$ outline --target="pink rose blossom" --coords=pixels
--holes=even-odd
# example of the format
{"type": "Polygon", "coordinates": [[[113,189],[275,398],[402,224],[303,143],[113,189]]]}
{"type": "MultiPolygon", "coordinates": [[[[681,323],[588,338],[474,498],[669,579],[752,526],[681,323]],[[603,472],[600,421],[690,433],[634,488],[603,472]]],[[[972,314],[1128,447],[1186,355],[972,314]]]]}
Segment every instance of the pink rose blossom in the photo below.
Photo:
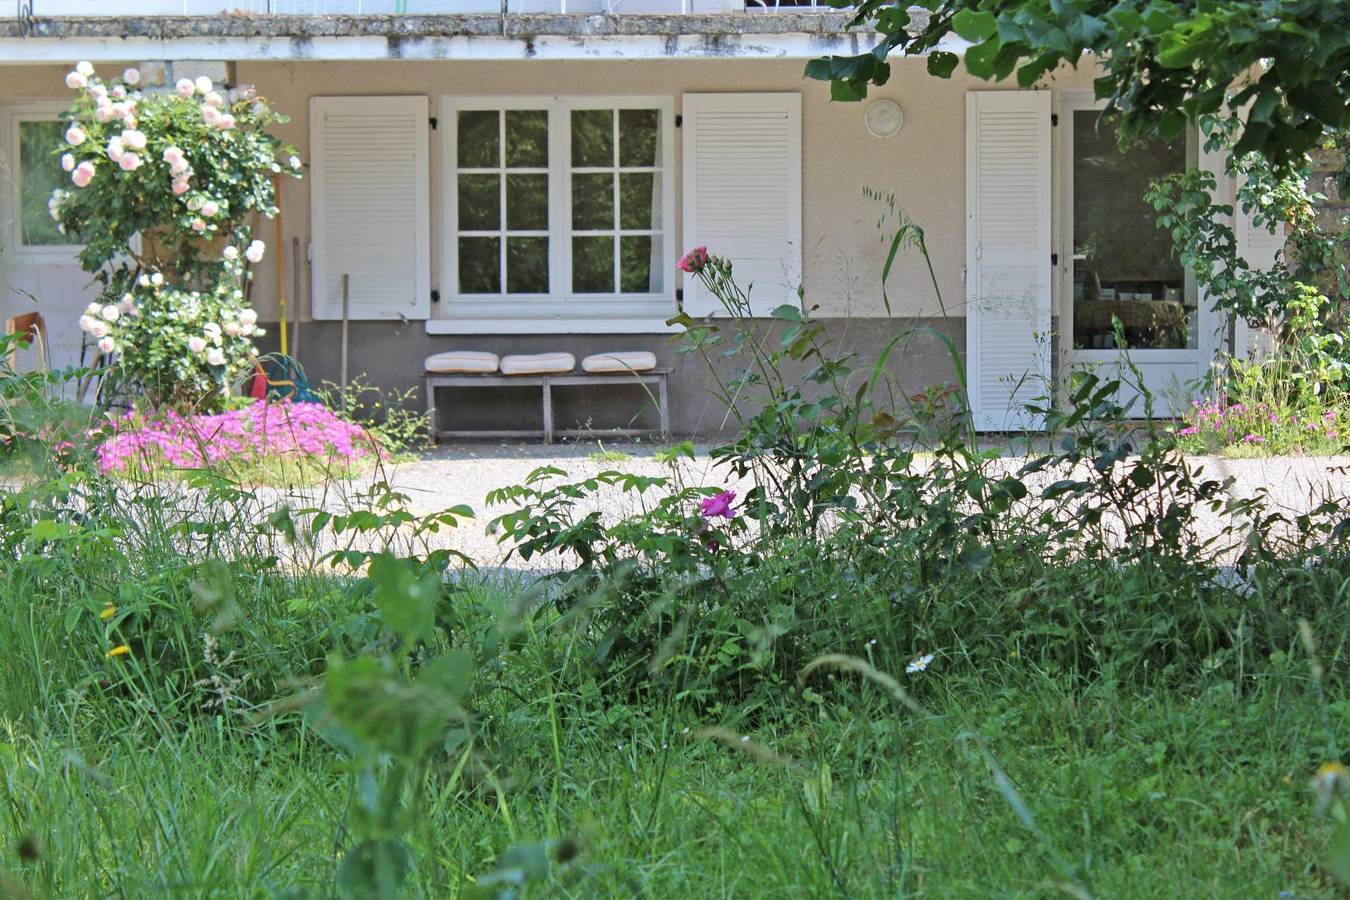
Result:
{"type": "Polygon", "coordinates": [[[206,222],[200,218],[196,218],[191,222],[191,227],[194,232],[201,233],[205,231],[207,226],[206,222]]]}
{"type": "Polygon", "coordinates": [[[195,354],[200,354],[206,349],[206,342],[204,338],[195,334],[188,339],[188,347],[190,351],[195,354]]]}
{"type": "Polygon", "coordinates": [[[119,136],[115,136],[108,141],[106,148],[106,153],[109,158],[115,162],[120,161],[126,151],[119,136]]]}
{"type": "Polygon", "coordinates": [[[181,195],[185,193],[189,190],[189,183],[185,180],[175,179],[172,184],[172,191],[174,195],[181,195]]]}
{"type": "Polygon", "coordinates": [[[256,264],[261,262],[265,252],[265,243],[259,240],[253,240],[245,251],[245,256],[249,262],[256,264]]]}
{"type": "Polygon", "coordinates": [[[72,175],[72,180],[77,187],[84,188],[92,181],[95,173],[95,167],[93,163],[88,160],[77,165],[72,175]]]}
{"type": "Polygon", "coordinates": [[[736,497],[736,492],[727,490],[703,499],[700,504],[701,515],[705,518],[720,517],[733,520],[737,514],[732,505],[736,497]]]}
{"type": "Polygon", "coordinates": [[[708,252],[706,246],[698,246],[686,253],[677,264],[678,269],[687,273],[696,274],[715,259],[708,252]]]}
{"type": "Polygon", "coordinates": [[[175,85],[175,90],[178,95],[185,98],[192,96],[195,90],[194,82],[190,79],[186,78],[182,78],[177,81],[175,85]]]}
{"type": "Polygon", "coordinates": [[[203,203],[200,211],[203,217],[212,218],[216,216],[219,212],[219,206],[214,200],[208,200],[203,203]]]}
{"type": "Polygon", "coordinates": [[[145,149],[147,141],[145,134],[136,129],[124,130],[120,136],[123,146],[134,151],[141,151],[145,149]]]}
{"type": "Polygon", "coordinates": [[[73,172],[76,164],[74,154],[66,153],[61,156],[61,167],[66,172],[73,172]]]}
{"type": "Polygon", "coordinates": [[[85,87],[87,83],[87,77],[76,71],[72,71],[66,75],[65,82],[68,88],[77,90],[85,87]]]}
{"type": "Polygon", "coordinates": [[[73,146],[79,146],[86,140],[86,132],[77,124],[72,124],[65,133],[65,138],[68,143],[73,146]]]}
{"type": "Polygon", "coordinates": [[[138,68],[130,67],[124,70],[122,77],[124,82],[133,86],[138,85],[141,79],[141,75],[138,68]]]}
{"type": "Polygon", "coordinates": [[[115,341],[110,337],[105,336],[98,341],[98,349],[104,354],[111,354],[115,349],[115,341]]]}
{"type": "Polygon", "coordinates": [[[129,152],[123,155],[118,161],[120,168],[125,171],[133,171],[141,166],[141,160],[138,154],[129,152]]]}

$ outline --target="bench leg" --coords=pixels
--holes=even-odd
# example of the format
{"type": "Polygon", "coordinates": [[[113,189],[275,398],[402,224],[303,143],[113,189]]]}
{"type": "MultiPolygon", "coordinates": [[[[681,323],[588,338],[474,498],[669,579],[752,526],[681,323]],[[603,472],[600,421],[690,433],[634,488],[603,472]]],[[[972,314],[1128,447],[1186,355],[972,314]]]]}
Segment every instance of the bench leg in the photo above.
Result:
{"type": "Polygon", "coordinates": [[[666,375],[662,374],[658,382],[658,398],[661,434],[663,438],[671,437],[669,415],[668,386],[668,380],[666,375]]]}
{"type": "Polygon", "coordinates": [[[428,435],[428,445],[431,449],[435,449],[437,445],[437,417],[435,401],[435,388],[429,379],[426,383],[427,419],[428,435]]]}
{"type": "Polygon", "coordinates": [[[543,417],[544,443],[553,444],[553,434],[554,430],[551,385],[550,379],[545,376],[542,380],[542,395],[543,417]]]}

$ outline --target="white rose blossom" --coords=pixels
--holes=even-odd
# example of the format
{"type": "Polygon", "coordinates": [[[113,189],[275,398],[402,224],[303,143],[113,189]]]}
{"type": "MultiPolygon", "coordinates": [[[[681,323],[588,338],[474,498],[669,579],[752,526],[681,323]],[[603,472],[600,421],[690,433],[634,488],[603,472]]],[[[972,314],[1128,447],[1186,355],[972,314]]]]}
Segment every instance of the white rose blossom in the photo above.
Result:
{"type": "Polygon", "coordinates": [[[207,353],[206,359],[208,364],[212,366],[224,366],[226,362],[225,354],[218,348],[213,347],[207,353]]]}
{"type": "Polygon", "coordinates": [[[248,261],[255,264],[261,262],[265,252],[265,243],[259,240],[253,240],[245,251],[245,256],[248,261]]]}
{"type": "Polygon", "coordinates": [[[212,80],[208,77],[204,75],[197,77],[194,84],[196,92],[202,95],[206,95],[211,93],[213,89],[213,85],[212,80]]]}
{"type": "Polygon", "coordinates": [[[86,132],[77,124],[72,124],[65,133],[65,138],[68,143],[73,146],[80,146],[86,139],[86,132]]]}
{"type": "Polygon", "coordinates": [[[101,313],[104,319],[111,323],[116,322],[120,317],[122,311],[117,305],[109,304],[102,308],[101,313]]]}
{"type": "Polygon", "coordinates": [[[239,255],[239,251],[237,247],[230,245],[224,248],[221,255],[228,261],[233,261],[237,259],[239,255]]]}
{"type": "Polygon", "coordinates": [[[178,95],[184,97],[191,97],[195,90],[194,82],[191,79],[183,78],[176,81],[175,90],[178,95]]]}
{"type": "Polygon", "coordinates": [[[134,67],[130,67],[124,70],[122,77],[124,82],[134,86],[140,83],[141,77],[140,71],[134,67]]]}
{"type": "Polygon", "coordinates": [[[92,76],[94,74],[95,70],[91,62],[87,60],[80,60],[75,67],[75,71],[87,78],[92,76]]]}
{"type": "Polygon", "coordinates": [[[205,350],[207,345],[205,339],[198,335],[193,335],[188,340],[189,351],[195,354],[200,354],[205,350]]]}
{"type": "Polygon", "coordinates": [[[116,345],[113,339],[109,336],[105,336],[98,341],[98,349],[104,354],[110,354],[114,352],[116,348],[116,345]]]}

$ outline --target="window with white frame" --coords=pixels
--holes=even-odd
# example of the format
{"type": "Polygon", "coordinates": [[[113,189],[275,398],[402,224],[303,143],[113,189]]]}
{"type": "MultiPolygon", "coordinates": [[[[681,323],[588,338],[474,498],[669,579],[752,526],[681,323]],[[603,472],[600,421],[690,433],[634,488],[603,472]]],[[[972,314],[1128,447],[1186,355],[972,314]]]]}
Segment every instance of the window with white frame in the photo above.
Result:
{"type": "Polygon", "coordinates": [[[671,161],[673,153],[672,108],[669,98],[447,98],[443,99],[445,220],[443,286],[448,289],[448,319],[664,318],[670,309],[673,243],[671,161]]]}

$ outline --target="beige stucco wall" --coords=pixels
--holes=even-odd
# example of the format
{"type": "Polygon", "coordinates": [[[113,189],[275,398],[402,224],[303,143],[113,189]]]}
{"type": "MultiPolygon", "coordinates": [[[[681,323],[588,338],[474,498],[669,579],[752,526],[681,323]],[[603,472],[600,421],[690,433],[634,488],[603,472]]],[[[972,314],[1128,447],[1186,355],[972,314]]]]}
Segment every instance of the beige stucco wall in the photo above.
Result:
{"type": "MultiPolygon", "coordinates": [[[[961,314],[965,244],[965,92],[990,86],[961,76],[946,81],[927,76],[922,60],[895,61],[892,80],[871,95],[896,99],[905,113],[904,129],[885,141],[871,137],[863,125],[863,104],[830,103],[827,84],[802,79],[802,60],[634,60],[630,61],[242,62],[235,65],[236,81],[253,84],[292,120],[277,132],[308,161],[309,98],[322,95],[399,94],[516,94],[661,95],[674,97],[677,113],[682,92],[799,90],[803,96],[803,221],[804,275],[807,297],[826,316],[884,316],[879,277],[886,253],[885,206],[864,196],[866,190],[893,195],[913,222],[923,228],[949,313],[961,314]]],[[[901,252],[888,287],[894,316],[938,316],[940,310],[922,259],[912,249],[901,252]]],[[[0,99],[68,98],[62,79],[66,67],[6,67],[0,71],[0,99]]],[[[291,237],[309,242],[309,181],[285,181],[280,205],[288,269],[291,237]]],[[[258,271],[253,297],[264,319],[274,319],[277,288],[276,254],[271,252],[258,271]]],[[[1093,71],[1063,71],[1047,83],[1053,91],[1090,89],[1093,71]]],[[[433,285],[439,285],[438,181],[433,165],[433,285]]],[[[680,142],[676,139],[676,215],[679,211],[680,142]]],[[[275,245],[275,224],[264,222],[261,238],[275,245]]],[[[293,294],[289,271],[285,292],[293,294]]]]}

